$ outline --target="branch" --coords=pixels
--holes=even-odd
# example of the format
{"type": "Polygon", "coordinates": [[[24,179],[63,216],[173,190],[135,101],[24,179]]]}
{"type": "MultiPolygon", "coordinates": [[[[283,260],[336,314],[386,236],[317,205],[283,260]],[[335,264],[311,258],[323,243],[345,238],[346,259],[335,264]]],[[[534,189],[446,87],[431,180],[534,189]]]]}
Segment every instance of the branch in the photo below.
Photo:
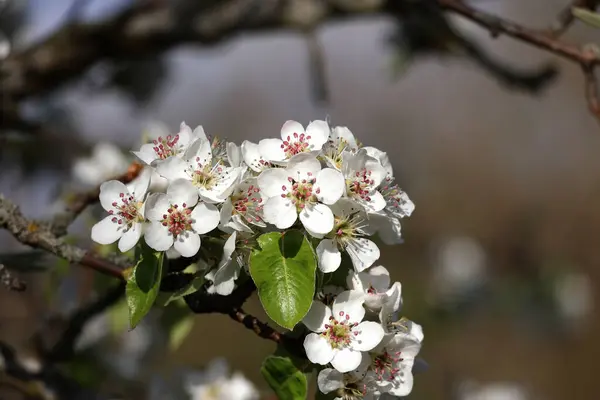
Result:
{"type": "Polygon", "coordinates": [[[600,56],[591,49],[581,48],[558,39],[551,34],[534,30],[523,26],[516,23],[476,9],[458,0],[436,0],[444,9],[454,12],[476,23],[490,32],[493,37],[498,37],[501,33],[579,64],[584,72],[586,97],[589,109],[600,120],[600,108],[598,104],[598,90],[594,73],[600,62],[600,56]]]}
{"type": "Polygon", "coordinates": [[[17,278],[13,277],[11,273],[6,266],[0,263],[0,282],[4,286],[13,291],[24,291],[26,288],[26,284],[17,278]]]}
{"type": "MultiPolygon", "coordinates": [[[[62,236],[66,234],[69,225],[90,205],[99,201],[100,187],[99,186],[89,191],[80,193],[74,196],[71,203],[63,213],[56,215],[51,223],[51,229],[54,234],[58,236],[62,236]]],[[[125,173],[112,179],[120,181],[124,183],[128,183],[135,179],[140,174],[143,169],[142,163],[133,162],[125,173]]]]}
{"type": "Polygon", "coordinates": [[[66,322],[66,328],[58,341],[48,353],[44,356],[44,361],[50,363],[56,363],[66,361],[71,358],[74,354],[76,342],[86,324],[94,317],[100,314],[113,305],[124,295],[125,289],[125,283],[121,282],[102,295],[97,300],[82,308],[77,310],[66,322]]]}
{"type": "Polygon", "coordinates": [[[565,33],[575,20],[575,18],[572,12],[572,8],[581,8],[589,10],[594,10],[599,2],[598,0],[573,0],[570,4],[565,7],[559,14],[554,25],[547,33],[551,36],[556,38],[560,36],[565,33]]]}
{"type": "Polygon", "coordinates": [[[47,251],[74,264],[79,264],[97,271],[120,279],[124,279],[122,270],[128,266],[124,261],[118,258],[110,259],[106,259],[98,258],[85,250],[75,246],[67,244],[60,238],[55,235],[47,224],[41,223],[25,218],[18,207],[12,202],[0,195],[0,228],[8,230],[13,236],[16,239],[23,244],[36,248],[42,249],[47,251]]]}

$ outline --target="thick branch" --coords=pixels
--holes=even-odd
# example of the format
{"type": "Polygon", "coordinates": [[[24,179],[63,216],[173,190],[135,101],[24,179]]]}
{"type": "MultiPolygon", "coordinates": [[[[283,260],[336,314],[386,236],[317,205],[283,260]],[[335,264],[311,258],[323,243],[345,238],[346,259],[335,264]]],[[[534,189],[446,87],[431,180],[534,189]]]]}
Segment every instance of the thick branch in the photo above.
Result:
{"type": "Polygon", "coordinates": [[[72,263],[81,265],[95,270],[104,274],[123,279],[123,269],[128,266],[119,260],[107,260],[98,258],[78,247],[70,245],[66,243],[52,232],[49,226],[25,218],[17,206],[7,199],[0,195],[0,228],[8,230],[17,240],[23,244],[36,248],[45,250],[72,263]]]}
{"type": "Polygon", "coordinates": [[[17,291],[24,291],[26,288],[26,284],[15,277],[13,277],[11,273],[5,265],[0,263],[0,283],[4,286],[10,290],[17,291]]]}

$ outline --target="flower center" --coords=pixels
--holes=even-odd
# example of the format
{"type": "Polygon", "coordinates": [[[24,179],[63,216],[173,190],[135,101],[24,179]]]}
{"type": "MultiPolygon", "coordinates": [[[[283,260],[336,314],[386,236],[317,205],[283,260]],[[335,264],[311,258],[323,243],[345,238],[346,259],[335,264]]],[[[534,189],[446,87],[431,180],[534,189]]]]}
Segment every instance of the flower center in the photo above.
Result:
{"type": "Polygon", "coordinates": [[[194,222],[190,215],[192,211],[191,209],[187,208],[185,203],[183,203],[181,208],[176,204],[173,205],[168,209],[166,214],[163,214],[162,225],[168,227],[168,231],[175,237],[176,237],[186,231],[192,231],[192,223],[194,222]]]}
{"type": "Polygon", "coordinates": [[[212,189],[218,181],[218,176],[224,172],[223,166],[218,163],[216,165],[212,166],[204,160],[200,160],[200,157],[196,157],[196,166],[192,165],[192,173],[191,171],[192,179],[192,183],[197,187],[202,187],[208,190],[212,189]],[[205,161],[204,165],[201,161],[205,161]]]}
{"type": "Polygon", "coordinates": [[[291,186],[289,191],[286,185],[282,185],[282,191],[284,191],[281,196],[283,198],[289,198],[296,207],[298,212],[304,209],[307,204],[313,204],[317,202],[316,194],[320,194],[320,187],[313,191],[313,186],[316,180],[316,179],[312,177],[312,173],[308,172],[308,179],[296,180],[292,177],[288,177],[288,180],[291,186]]]}
{"type": "Polygon", "coordinates": [[[343,161],[342,157],[342,153],[345,151],[348,146],[348,142],[343,139],[339,139],[337,142],[333,140],[329,140],[324,150],[324,157],[330,160],[337,169],[341,170],[343,161]]]}
{"type": "Polygon", "coordinates": [[[178,134],[174,136],[168,135],[165,139],[161,136],[151,142],[154,144],[153,149],[158,157],[158,158],[162,160],[166,159],[171,156],[175,155],[177,152],[176,146],[179,140],[179,136],[178,134]]]}
{"type": "Polygon", "coordinates": [[[363,235],[362,229],[366,226],[364,218],[357,213],[348,215],[338,216],[334,216],[334,227],[331,233],[326,236],[335,241],[339,248],[342,249],[346,247],[350,242],[363,235]]]}
{"type": "Polygon", "coordinates": [[[311,135],[307,136],[304,132],[299,135],[298,133],[293,133],[292,138],[288,135],[286,139],[281,146],[285,153],[288,158],[294,155],[305,152],[310,151],[310,144],[307,142],[311,139],[311,135]]]}
{"type": "Polygon", "coordinates": [[[336,395],[343,400],[358,400],[363,399],[366,392],[366,385],[358,380],[350,378],[346,374],[344,377],[344,387],[337,390],[336,395]]]}
{"type": "Polygon", "coordinates": [[[260,190],[257,186],[251,185],[246,190],[240,189],[230,197],[233,204],[234,210],[233,212],[238,214],[245,218],[249,222],[259,222],[263,219],[257,214],[262,211],[263,206],[262,203],[263,199],[259,194],[260,190]]]}
{"type": "Polygon", "coordinates": [[[367,201],[371,201],[370,195],[374,181],[371,177],[372,172],[367,170],[368,169],[364,168],[360,171],[356,171],[353,176],[346,179],[346,183],[348,192],[351,197],[357,197],[363,200],[367,201]]]}
{"type": "Polygon", "coordinates": [[[129,227],[134,223],[141,222],[145,219],[139,212],[143,202],[138,202],[131,194],[119,193],[120,201],[116,201],[112,203],[112,206],[117,209],[116,214],[114,210],[110,210],[108,214],[115,215],[111,220],[111,221],[120,225],[124,224],[129,227]]]}
{"type": "Polygon", "coordinates": [[[332,348],[337,349],[343,348],[348,346],[352,340],[353,336],[357,336],[361,333],[358,330],[352,331],[359,323],[349,323],[350,318],[349,314],[345,314],[344,311],[340,311],[339,316],[341,321],[332,316],[329,318],[329,324],[325,324],[325,331],[320,334],[328,340],[332,348]]]}
{"type": "Polygon", "coordinates": [[[380,381],[386,380],[393,381],[399,373],[400,371],[398,364],[403,361],[400,351],[392,352],[385,351],[377,355],[372,358],[371,366],[380,381]]]}
{"type": "Polygon", "coordinates": [[[393,183],[393,178],[389,176],[385,178],[385,185],[381,187],[380,191],[386,201],[386,207],[390,212],[404,216],[407,214],[403,207],[407,204],[407,197],[397,184],[393,183]]]}

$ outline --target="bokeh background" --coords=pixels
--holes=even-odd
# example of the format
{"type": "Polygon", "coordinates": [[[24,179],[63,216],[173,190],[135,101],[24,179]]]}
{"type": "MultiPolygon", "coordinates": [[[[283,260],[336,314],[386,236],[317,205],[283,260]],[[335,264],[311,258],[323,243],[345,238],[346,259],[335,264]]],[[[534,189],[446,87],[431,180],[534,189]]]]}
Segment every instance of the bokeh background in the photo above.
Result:
{"type": "MultiPolygon", "coordinates": [[[[277,135],[284,120],[308,121],[328,117],[334,125],[347,125],[360,140],[388,152],[398,181],[417,206],[413,216],[403,220],[404,245],[383,248],[381,261],[403,285],[404,315],[424,325],[425,339],[421,355],[429,365],[428,371],[418,374],[411,399],[597,399],[600,387],[595,371],[600,351],[600,321],[597,300],[600,281],[600,130],[586,105],[580,68],[539,50],[503,37],[496,39],[465,20],[452,17],[458,29],[472,37],[498,58],[517,67],[533,68],[549,61],[560,67],[560,78],[536,95],[508,89],[465,57],[419,57],[394,73],[394,49],[386,39],[395,28],[393,20],[372,17],[322,25],[316,32],[325,65],[326,102],[315,102],[307,37],[295,32],[274,31],[241,36],[214,47],[183,45],[151,58],[122,65],[97,65],[82,78],[27,104],[27,111],[57,133],[41,139],[11,131],[0,145],[0,192],[16,201],[30,218],[45,218],[56,210],[58,197],[83,185],[74,179],[73,164],[91,153],[96,143],[112,143],[127,151],[140,145],[142,131],[159,120],[175,132],[181,121],[236,142],[277,135]],[[491,397],[494,390],[505,397],[491,397]]],[[[129,332],[113,317],[125,314],[112,310],[108,332],[120,332],[103,353],[130,354],[117,346],[127,343],[131,355],[118,362],[137,399],[160,393],[161,383],[184,368],[201,367],[216,357],[224,356],[234,370],[241,371],[262,390],[267,390],[258,370],[263,359],[275,346],[221,316],[198,316],[185,326],[192,329],[172,352],[168,349],[169,333],[153,327],[161,317],[152,315],[146,328],[129,332]]],[[[47,316],[67,312],[92,297],[99,278],[77,268],[66,268],[53,261],[51,273],[23,272],[18,275],[29,284],[26,293],[14,293],[0,287],[0,339],[13,345],[26,359],[37,359],[30,340],[37,330],[50,338],[54,333],[47,316]]],[[[8,0],[0,18],[5,27],[14,24],[13,51],[23,48],[60,28],[70,18],[91,21],[107,18],[129,6],[129,0],[90,0],[73,12],[73,0],[8,0]]],[[[548,28],[567,0],[472,0],[472,5],[533,27],[548,28]]],[[[581,44],[598,42],[600,34],[577,22],[564,39],[581,44]]],[[[74,239],[86,245],[92,214],[86,214],[76,223],[74,239]]],[[[22,250],[10,237],[0,231],[0,248],[4,252],[22,250]]],[[[260,305],[253,296],[248,311],[261,315],[260,305]]],[[[88,332],[106,332],[106,319],[88,332]]],[[[81,379],[97,376],[93,370],[81,379]]]]}

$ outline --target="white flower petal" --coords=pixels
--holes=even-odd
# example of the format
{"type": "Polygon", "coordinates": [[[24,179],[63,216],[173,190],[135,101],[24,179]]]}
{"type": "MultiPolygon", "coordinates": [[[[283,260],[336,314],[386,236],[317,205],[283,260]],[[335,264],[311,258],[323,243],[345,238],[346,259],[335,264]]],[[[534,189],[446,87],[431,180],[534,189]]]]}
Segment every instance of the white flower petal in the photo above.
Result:
{"type": "Polygon", "coordinates": [[[238,167],[240,166],[242,162],[242,158],[241,149],[236,144],[232,142],[227,142],[226,145],[227,158],[229,163],[232,167],[238,167]]]}
{"type": "Polygon", "coordinates": [[[187,146],[193,140],[192,137],[192,131],[190,126],[189,126],[184,122],[183,121],[180,125],[180,129],[177,135],[179,136],[178,141],[178,145],[183,146],[187,146]]]}
{"type": "Polygon", "coordinates": [[[123,234],[124,226],[112,221],[112,219],[116,217],[111,216],[107,216],[93,226],[91,232],[91,236],[92,240],[100,244],[106,245],[111,244],[118,240],[123,234]]]}
{"type": "Polygon", "coordinates": [[[304,179],[315,178],[317,174],[321,169],[321,165],[316,156],[310,153],[300,153],[292,157],[289,162],[286,169],[289,175],[297,181],[303,180],[304,179]]]}
{"type": "Polygon", "coordinates": [[[152,172],[150,169],[143,169],[139,176],[130,183],[127,187],[129,191],[134,197],[138,201],[143,201],[145,195],[148,190],[150,183],[152,172]]]}
{"type": "Polygon", "coordinates": [[[383,327],[379,323],[371,321],[366,321],[361,323],[356,327],[352,330],[360,332],[354,339],[351,343],[352,348],[358,351],[368,351],[373,349],[380,343],[384,336],[384,332],[383,327]]]}
{"type": "Polygon", "coordinates": [[[241,150],[243,158],[245,164],[249,166],[253,171],[258,172],[262,171],[266,166],[265,164],[266,162],[261,155],[259,148],[259,145],[246,140],[241,145],[241,150]]]}
{"type": "Polygon", "coordinates": [[[177,205],[178,207],[189,208],[193,207],[198,201],[198,192],[197,190],[190,181],[183,179],[178,179],[171,182],[167,190],[167,195],[171,205],[177,205]]]}
{"type": "Polygon", "coordinates": [[[395,282],[392,286],[386,293],[386,302],[391,309],[395,312],[399,310],[402,304],[401,289],[401,282],[395,282]]]}
{"type": "Polygon", "coordinates": [[[362,357],[361,352],[354,350],[350,348],[343,348],[337,352],[331,361],[332,366],[337,370],[344,373],[349,372],[358,368],[361,363],[362,357]]]}
{"type": "Polygon", "coordinates": [[[283,142],[279,139],[269,138],[267,139],[262,139],[258,144],[261,157],[268,161],[282,161],[286,159],[286,155],[283,149],[283,142]]]}
{"type": "Polygon", "coordinates": [[[220,214],[218,209],[215,205],[202,202],[197,204],[193,210],[190,215],[193,220],[192,227],[196,233],[200,234],[204,234],[209,232],[213,230],[219,225],[220,214]]]}
{"type": "Polygon", "coordinates": [[[177,236],[174,241],[174,246],[175,250],[179,252],[183,257],[192,257],[197,254],[201,243],[200,236],[194,232],[189,231],[185,231],[177,236]]]}
{"type": "Polygon", "coordinates": [[[363,306],[364,300],[364,294],[360,292],[347,290],[339,294],[334,301],[332,308],[332,313],[335,319],[345,318],[348,314],[350,316],[348,320],[349,323],[357,323],[361,322],[365,314],[365,310],[363,306]]]}
{"type": "Polygon", "coordinates": [[[198,125],[193,131],[192,134],[192,141],[199,139],[204,140],[208,140],[208,139],[203,127],[203,126],[198,125]]]}
{"type": "Polygon", "coordinates": [[[283,125],[280,133],[282,141],[288,141],[293,139],[295,134],[300,135],[305,132],[303,126],[299,122],[292,120],[287,120],[283,125]]]}
{"type": "Polygon", "coordinates": [[[317,173],[315,186],[315,190],[317,194],[317,198],[322,202],[329,205],[337,202],[343,195],[346,187],[345,180],[342,173],[331,168],[325,168],[317,173]]]}
{"type": "Polygon", "coordinates": [[[312,303],[311,307],[306,315],[302,320],[303,324],[309,329],[314,332],[319,333],[325,331],[325,326],[329,321],[330,317],[332,316],[332,312],[330,308],[320,301],[316,300],[312,303]]]}
{"type": "Polygon", "coordinates": [[[346,142],[349,150],[356,150],[358,147],[354,134],[347,127],[337,126],[332,130],[331,137],[334,141],[340,142],[342,141],[346,142]]]}
{"type": "Polygon", "coordinates": [[[235,288],[235,282],[239,275],[241,268],[238,263],[233,260],[229,260],[229,262],[221,266],[214,275],[213,279],[215,292],[220,295],[226,296],[232,293],[235,288]]]}
{"type": "Polygon", "coordinates": [[[306,228],[308,230],[317,234],[325,234],[330,233],[334,226],[334,217],[330,208],[323,204],[318,203],[313,205],[309,205],[304,208],[300,214],[300,219],[302,223],[306,228]]]}
{"type": "Polygon", "coordinates": [[[318,258],[319,269],[325,273],[329,273],[334,271],[338,269],[341,263],[341,254],[337,246],[333,240],[329,239],[323,239],[319,244],[316,249],[316,251],[318,258]]]}
{"type": "Polygon", "coordinates": [[[326,394],[344,387],[344,378],[342,374],[338,370],[327,368],[320,371],[318,377],[318,388],[322,393],[326,394]]]}
{"type": "Polygon", "coordinates": [[[322,336],[316,333],[312,333],[307,335],[304,341],[304,346],[307,358],[313,363],[323,365],[325,365],[332,361],[335,353],[327,340],[322,336]]]}
{"type": "Polygon", "coordinates": [[[118,247],[121,252],[126,252],[132,249],[136,245],[140,238],[143,232],[143,225],[140,223],[133,223],[130,229],[125,232],[119,241],[118,247]]]}
{"type": "Polygon", "coordinates": [[[145,240],[148,245],[155,250],[160,251],[165,251],[169,249],[173,244],[173,238],[172,234],[168,230],[168,228],[161,223],[157,221],[153,221],[146,227],[144,235],[145,240]]]}
{"type": "Polygon", "coordinates": [[[262,195],[268,198],[279,196],[284,193],[289,192],[290,186],[288,179],[289,174],[285,169],[279,168],[265,169],[259,176],[257,180],[262,195]]]}
{"type": "Polygon", "coordinates": [[[169,180],[184,179],[189,180],[190,176],[186,173],[186,169],[190,167],[187,162],[180,158],[176,157],[171,157],[157,164],[156,168],[156,172],[163,177],[169,180]]]}
{"type": "Polygon", "coordinates": [[[412,373],[409,368],[403,368],[398,377],[394,381],[394,385],[390,389],[388,393],[394,396],[400,397],[404,397],[408,395],[412,390],[414,381],[412,373]]]}
{"type": "Polygon", "coordinates": [[[151,165],[157,158],[156,152],[154,151],[154,147],[155,147],[152,143],[148,143],[141,146],[140,151],[133,151],[132,153],[138,157],[139,159],[148,165],[151,165]]]}
{"type": "Polygon", "coordinates": [[[170,204],[166,194],[158,193],[153,193],[148,196],[145,205],[145,215],[148,220],[153,221],[159,221],[163,219],[163,215],[165,215],[170,206],[170,204]]]}
{"type": "Polygon", "coordinates": [[[330,129],[328,123],[322,120],[314,120],[307,126],[306,131],[307,140],[310,144],[310,150],[321,150],[324,144],[328,141],[330,133],[330,129]]]}
{"type": "Polygon", "coordinates": [[[275,225],[278,229],[286,229],[292,226],[297,219],[297,213],[296,208],[289,199],[276,196],[268,199],[264,206],[263,211],[265,221],[275,225]]]}
{"type": "Polygon", "coordinates": [[[380,266],[374,266],[364,273],[361,274],[361,276],[368,280],[370,285],[371,286],[376,289],[377,292],[384,292],[388,290],[390,286],[390,277],[389,272],[384,266],[378,265],[380,266]]]}
{"type": "Polygon", "coordinates": [[[115,201],[118,205],[122,204],[121,198],[130,196],[126,185],[119,181],[115,180],[105,182],[100,185],[100,192],[99,199],[101,204],[103,208],[107,211],[115,210],[115,207],[112,205],[115,201]]]}
{"type": "Polygon", "coordinates": [[[346,250],[352,261],[354,267],[357,272],[361,272],[365,269],[371,266],[374,262],[378,260],[380,256],[380,251],[376,244],[370,240],[365,238],[359,238],[354,240],[347,245],[346,250]]]}

